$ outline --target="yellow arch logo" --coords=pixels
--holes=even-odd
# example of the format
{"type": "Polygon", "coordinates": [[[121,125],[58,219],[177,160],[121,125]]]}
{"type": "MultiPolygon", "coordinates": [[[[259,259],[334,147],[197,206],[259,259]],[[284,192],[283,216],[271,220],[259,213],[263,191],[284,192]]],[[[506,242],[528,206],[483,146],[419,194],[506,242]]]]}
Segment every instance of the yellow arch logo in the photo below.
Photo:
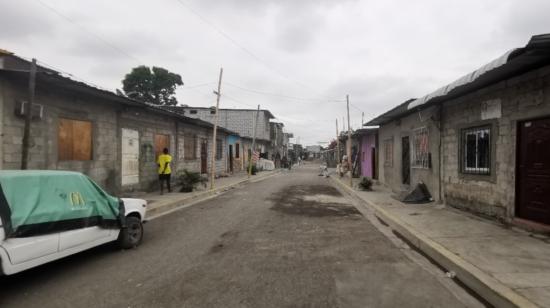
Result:
{"type": "Polygon", "coordinates": [[[73,207],[74,206],[85,206],[85,202],[83,197],[82,196],[79,192],[71,192],[70,195],[70,201],[73,207]]]}

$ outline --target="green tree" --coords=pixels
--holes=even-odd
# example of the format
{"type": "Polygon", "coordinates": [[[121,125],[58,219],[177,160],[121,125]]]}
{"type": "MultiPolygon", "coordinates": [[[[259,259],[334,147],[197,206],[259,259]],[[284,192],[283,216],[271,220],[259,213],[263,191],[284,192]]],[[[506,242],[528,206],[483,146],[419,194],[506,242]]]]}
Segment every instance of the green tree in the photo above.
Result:
{"type": "Polygon", "coordinates": [[[139,66],[134,68],[127,74],[122,82],[125,95],[130,98],[153,104],[171,106],[177,105],[177,99],[174,97],[177,86],[183,85],[182,79],[180,75],[170,72],[162,67],[152,67],[152,69],[146,66],[139,66]]]}

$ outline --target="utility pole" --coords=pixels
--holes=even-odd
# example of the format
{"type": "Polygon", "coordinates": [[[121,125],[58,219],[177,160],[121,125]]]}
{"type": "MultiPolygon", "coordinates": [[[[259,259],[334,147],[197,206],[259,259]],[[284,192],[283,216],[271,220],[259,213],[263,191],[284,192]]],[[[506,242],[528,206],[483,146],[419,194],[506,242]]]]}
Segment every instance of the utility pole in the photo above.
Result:
{"type": "Polygon", "coordinates": [[[27,108],[23,110],[26,111],[23,139],[22,142],[22,152],[21,169],[24,170],[28,168],[29,153],[30,141],[30,132],[32,116],[32,109],[35,97],[35,92],[36,74],[37,68],[36,63],[36,59],[33,58],[31,64],[30,68],[29,83],[29,95],[28,100],[26,106],[27,108]]]}
{"type": "Polygon", "coordinates": [[[364,123],[364,112],[362,112],[361,129],[363,127],[364,123]]]}
{"type": "Polygon", "coordinates": [[[351,158],[351,143],[352,145],[351,136],[350,116],[349,111],[349,95],[346,95],[347,106],[347,110],[348,130],[348,137],[347,152],[347,156],[348,164],[350,171],[350,187],[354,186],[353,185],[353,169],[351,163],[352,159],[351,158]]]}
{"type": "Polygon", "coordinates": [[[217,145],[217,129],[219,118],[219,105],[221,94],[221,85],[223,72],[223,68],[220,68],[219,80],[218,85],[217,91],[214,91],[214,93],[217,97],[216,100],[215,119],[213,131],[212,153],[211,156],[211,164],[210,185],[210,189],[213,190],[215,186],[214,185],[214,181],[216,169],[215,161],[216,163],[217,145]]]}
{"type": "Polygon", "coordinates": [[[255,118],[253,122],[254,123],[253,130],[253,138],[252,149],[251,154],[249,158],[248,177],[249,178],[251,177],[252,169],[252,162],[255,150],[256,134],[256,129],[259,115],[260,105],[258,105],[255,118]]]}
{"type": "Polygon", "coordinates": [[[341,163],[340,158],[340,145],[339,138],[338,125],[338,121],[336,117],[336,133],[337,147],[336,160],[337,164],[341,163]]]}

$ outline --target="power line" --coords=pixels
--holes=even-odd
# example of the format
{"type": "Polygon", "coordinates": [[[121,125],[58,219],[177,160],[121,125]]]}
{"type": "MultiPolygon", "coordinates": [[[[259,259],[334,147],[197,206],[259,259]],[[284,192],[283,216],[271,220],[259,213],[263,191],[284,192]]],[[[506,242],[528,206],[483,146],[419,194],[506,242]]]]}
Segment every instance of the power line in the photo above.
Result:
{"type": "Polygon", "coordinates": [[[263,91],[250,89],[230,83],[226,82],[225,84],[238,89],[249,92],[264,95],[290,99],[296,100],[313,101],[317,101],[338,102],[344,102],[344,100],[328,99],[327,100],[323,99],[305,98],[290,96],[285,95],[266,92],[263,91]]]}
{"type": "Polygon", "coordinates": [[[286,79],[294,83],[311,90],[315,90],[308,85],[290,77],[284,74],[277,69],[272,66],[254,53],[249,49],[245,47],[234,39],[228,34],[212,22],[207,19],[190,5],[185,2],[181,0],[174,0],[178,3],[183,7],[196,16],[204,23],[209,26],[213,29],[220,35],[226,39],[239,49],[251,57],[255,60],[260,63],[273,72],[286,79]]]}
{"type": "Polygon", "coordinates": [[[224,94],[221,96],[229,99],[233,101],[241,104],[244,105],[254,108],[255,108],[257,107],[251,104],[245,103],[230,96],[226,94],[224,94]]]}
{"type": "Polygon", "coordinates": [[[57,10],[53,7],[45,3],[41,0],[34,0],[45,8],[49,10],[60,17],[75,25],[85,32],[89,35],[93,37],[107,45],[113,49],[124,55],[129,58],[130,58],[140,64],[144,62],[126,52],[114,44],[105,39],[96,33],[89,30],[85,27],[79,24],[69,17],[63,14],[57,10]]]}
{"type": "Polygon", "coordinates": [[[245,53],[257,61],[286,79],[291,79],[272,67],[268,64],[262,59],[256,55],[251,51],[237,42],[237,41],[230,36],[213,23],[211,22],[196,10],[186,3],[180,0],[176,0],[181,6],[185,8],[193,14],[197,16],[200,20],[209,26],[213,29],[219,34],[245,53]]]}
{"type": "Polygon", "coordinates": [[[215,82],[209,82],[207,83],[197,84],[189,86],[187,86],[184,88],[182,89],[191,89],[203,87],[208,85],[215,84],[215,82]]]}

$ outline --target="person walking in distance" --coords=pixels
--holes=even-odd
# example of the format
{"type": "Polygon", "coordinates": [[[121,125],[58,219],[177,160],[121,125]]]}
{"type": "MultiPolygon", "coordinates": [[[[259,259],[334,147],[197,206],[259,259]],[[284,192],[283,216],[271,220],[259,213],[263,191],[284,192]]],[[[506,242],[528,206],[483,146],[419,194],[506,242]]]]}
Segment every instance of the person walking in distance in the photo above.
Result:
{"type": "Polygon", "coordinates": [[[164,181],[165,183],[166,181],[167,185],[168,192],[171,192],[171,187],[170,183],[171,177],[171,171],[170,164],[172,160],[172,159],[171,155],[167,154],[169,153],[168,148],[164,148],[163,150],[163,154],[159,155],[157,162],[158,168],[159,179],[160,187],[160,194],[162,195],[163,194],[164,186],[164,181]]]}

